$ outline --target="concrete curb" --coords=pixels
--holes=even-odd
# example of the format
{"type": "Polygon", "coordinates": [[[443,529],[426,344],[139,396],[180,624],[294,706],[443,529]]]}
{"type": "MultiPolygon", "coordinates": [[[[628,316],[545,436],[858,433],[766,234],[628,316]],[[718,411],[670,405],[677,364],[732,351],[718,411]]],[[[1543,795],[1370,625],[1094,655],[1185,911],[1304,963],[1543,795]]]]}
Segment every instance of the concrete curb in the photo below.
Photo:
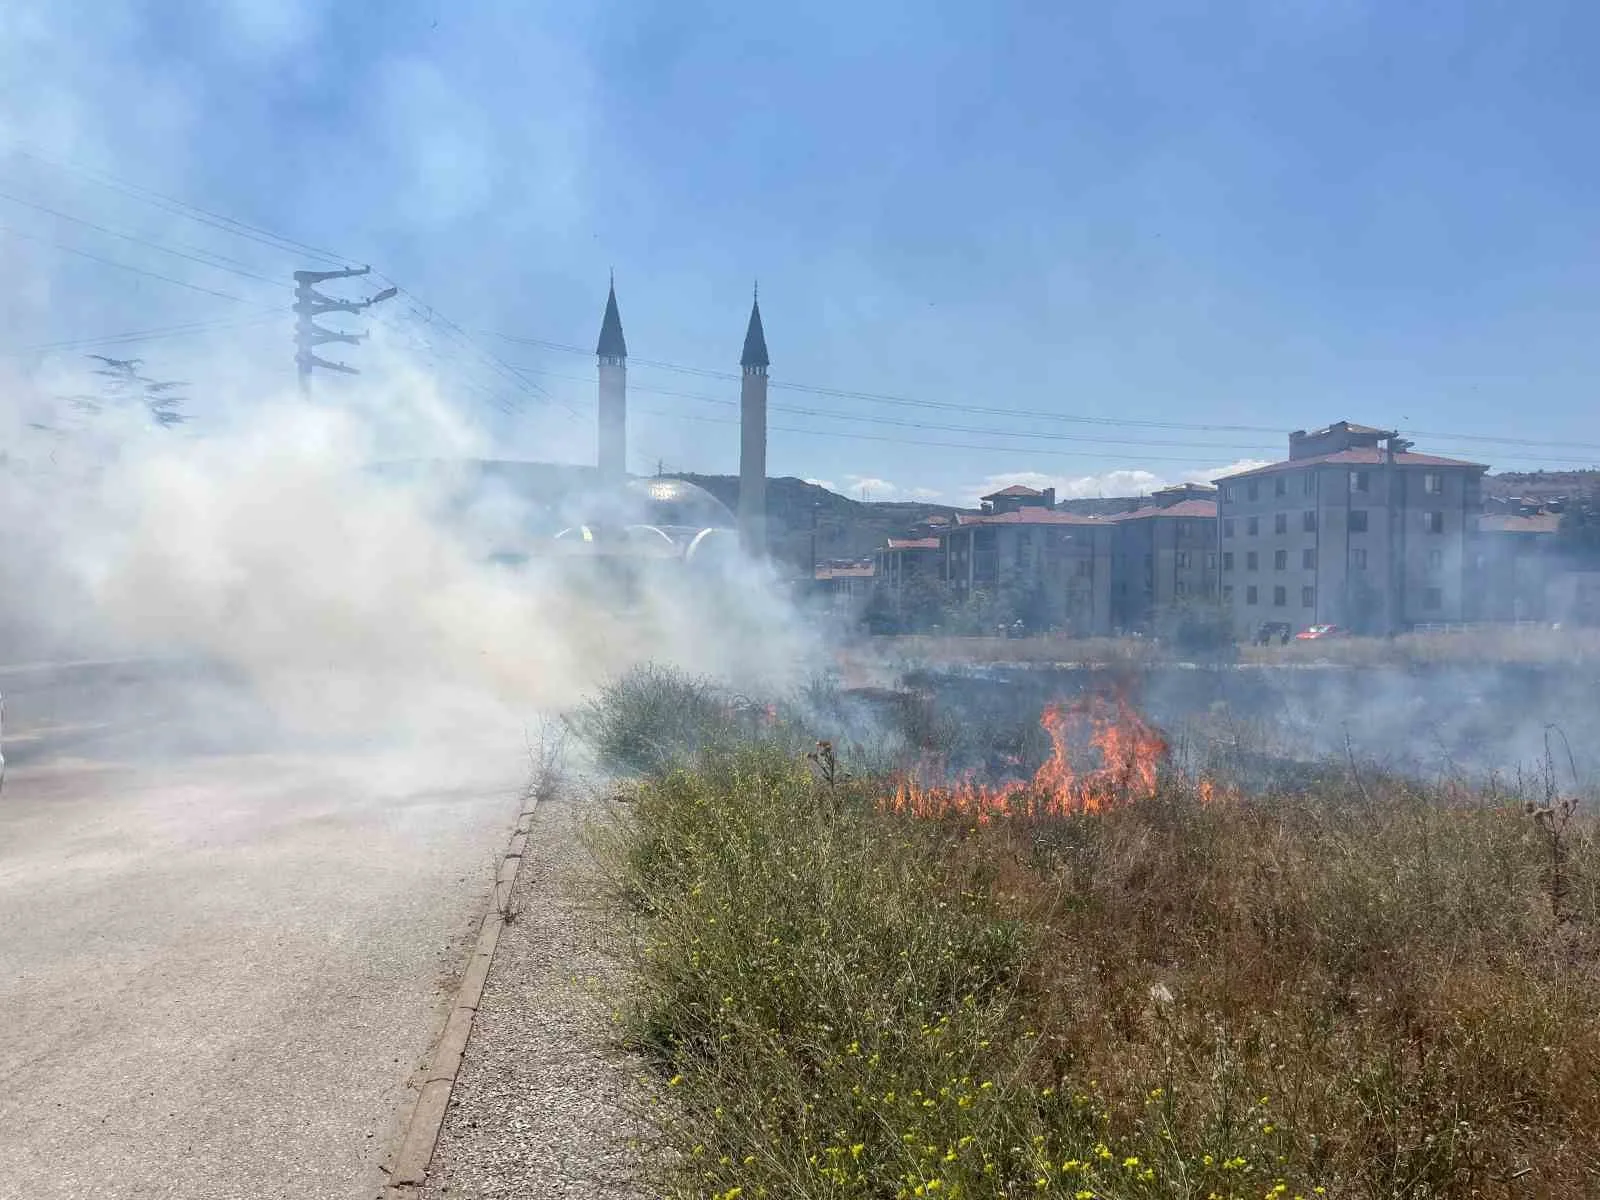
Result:
{"type": "Polygon", "coordinates": [[[463,974],[443,1031],[434,1047],[397,1150],[391,1162],[384,1194],[386,1200],[410,1197],[425,1183],[428,1169],[440,1136],[454,1086],[505,921],[501,905],[511,903],[537,806],[555,784],[549,773],[541,773],[527,790],[525,804],[496,874],[493,907],[483,920],[474,950],[463,974]]]}

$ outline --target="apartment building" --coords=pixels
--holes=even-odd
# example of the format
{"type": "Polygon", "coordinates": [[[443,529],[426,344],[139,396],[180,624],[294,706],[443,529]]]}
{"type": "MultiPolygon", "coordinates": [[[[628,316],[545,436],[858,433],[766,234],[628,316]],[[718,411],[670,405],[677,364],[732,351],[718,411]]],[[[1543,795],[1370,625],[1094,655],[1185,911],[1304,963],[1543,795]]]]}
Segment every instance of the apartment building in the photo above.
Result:
{"type": "Polygon", "coordinates": [[[945,579],[957,597],[967,597],[979,592],[1036,601],[1043,622],[1074,635],[1093,636],[1111,633],[1111,581],[1114,526],[1101,519],[1053,510],[1041,492],[1035,502],[958,518],[955,525],[941,535],[945,579]]]}
{"type": "Polygon", "coordinates": [[[1477,537],[1470,553],[1471,564],[1467,619],[1481,621],[1522,621],[1551,619],[1550,588],[1552,581],[1567,571],[1570,565],[1562,560],[1559,536],[1561,515],[1536,505],[1520,505],[1516,511],[1484,513],[1476,518],[1477,537]]]}
{"type": "Polygon", "coordinates": [[[1461,621],[1467,618],[1471,548],[1481,507],[1482,464],[1418,453],[1394,432],[1341,421],[1313,432],[1291,432],[1287,460],[1218,479],[1219,554],[1218,585],[1238,635],[1247,636],[1263,621],[1286,621],[1299,626],[1325,622],[1373,633],[1400,631],[1422,623],[1461,621]]]}
{"type": "Polygon", "coordinates": [[[1112,574],[1112,625],[1118,631],[1154,632],[1162,614],[1196,600],[1215,599],[1219,585],[1218,514],[1215,488],[1198,484],[1186,484],[1159,490],[1136,509],[1102,518],[1115,526],[1112,574]]]}

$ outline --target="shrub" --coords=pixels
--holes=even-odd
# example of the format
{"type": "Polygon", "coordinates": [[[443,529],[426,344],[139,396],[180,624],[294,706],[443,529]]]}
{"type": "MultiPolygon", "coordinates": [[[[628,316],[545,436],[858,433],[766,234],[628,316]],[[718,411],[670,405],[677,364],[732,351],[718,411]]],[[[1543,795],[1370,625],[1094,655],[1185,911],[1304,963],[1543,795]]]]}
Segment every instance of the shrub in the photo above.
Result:
{"type": "Polygon", "coordinates": [[[1206,805],[1175,781],[1153,800],[1071,819],[972,826],[921,823],[885,815],[870,780],[823,785],[799,757],[778,747],[721,746],[639,786],[611,859],[637,923],[637,990],[629,1007],[629,1039],[665,1079],[663,1123],[676,1154],[662,1164],[669,1195],[722,1197],[1155,1196],[1586,1197],[1600,1184],[1600,1019],[1592,1003],[1600,967],[1600,857],[1591,823],[1567,828],[1565,909],[1551,911],[1548,845],[1525,811],[1384,779],[1296,798],[1238,797],[1206,805]]]}

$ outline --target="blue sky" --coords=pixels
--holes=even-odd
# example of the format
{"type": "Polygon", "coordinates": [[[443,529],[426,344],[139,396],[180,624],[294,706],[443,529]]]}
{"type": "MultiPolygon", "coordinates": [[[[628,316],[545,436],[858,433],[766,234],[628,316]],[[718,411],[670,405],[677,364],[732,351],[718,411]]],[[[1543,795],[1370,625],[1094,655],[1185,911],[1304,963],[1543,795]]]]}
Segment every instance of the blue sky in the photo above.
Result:
{"type": "Polygon", "coordinates": [[[1387,4],[1310,0],[1125,4],[609,5],[228,0],[212,5],[21,2],[0,15],[0,193],[0,251],[0,267],[25,282],[0,302],[0,349],[248,315],[256,324],[135,344],[147,361],[182,372],[187,356],[227,354],[287,374],[282,288],[171,255],[173,246],[223,253],[269,279],[318,263],[224,233],[88,180],[85,167],[365,262],[407,290],[388,319],[466,404],[481,405],[508,453],[573,458],[586,452],[594,360],[552,346],[592,347],[613,266],[631,355],[633,469],[735,470],[734,381],[704,372],[734,371],[756,277],[774,364],[770,469],[879,498],[928,493],[965,501],[991,482],[1025,478],[1080,493],[1125,491],[1282,454],[1284,432],[1345,417],[1414,431],[1420,447],[1515,469],[1600,462],[1592,383],[1600,373],[1600,165],[1590,150],[1599,115],[1600,8],[1574,3],[1387,4]],[[83,258],[67,246],[238,297],[230,301],[83,258]],[[169,247],[166,252],[63,220],[62,213],[169,247]],[[415,309],[420,302],[470,333],[470,344],[415,309]]]}

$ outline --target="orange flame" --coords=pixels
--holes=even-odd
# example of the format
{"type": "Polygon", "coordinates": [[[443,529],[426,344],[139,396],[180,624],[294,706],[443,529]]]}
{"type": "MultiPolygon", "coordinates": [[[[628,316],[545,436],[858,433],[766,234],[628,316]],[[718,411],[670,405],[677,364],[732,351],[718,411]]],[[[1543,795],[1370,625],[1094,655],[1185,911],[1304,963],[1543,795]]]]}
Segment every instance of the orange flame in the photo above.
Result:
{"type": "Polygon", "coordinates": [[[1052,753],[1030,781],[1016,781],[990,786],[967,779],[951,784],[923,786],[911,774],[901,778],[885,805],[892,811],[916,817],[938,819],[956,817],[981,823],[1009,817],[1056,817],[1101,811],[1109,807],[1151,797],[1156,793],[1160,767],[1168,752],[1167,742],[1124,698],[1090,695],[1069,703],[1053,703],[1041,713],[1040,724],[1050,736],[1052,753]],[[1073,743],[1090,746],[1099,764],[1088,768],[1073,765],[1073,743]]]}

